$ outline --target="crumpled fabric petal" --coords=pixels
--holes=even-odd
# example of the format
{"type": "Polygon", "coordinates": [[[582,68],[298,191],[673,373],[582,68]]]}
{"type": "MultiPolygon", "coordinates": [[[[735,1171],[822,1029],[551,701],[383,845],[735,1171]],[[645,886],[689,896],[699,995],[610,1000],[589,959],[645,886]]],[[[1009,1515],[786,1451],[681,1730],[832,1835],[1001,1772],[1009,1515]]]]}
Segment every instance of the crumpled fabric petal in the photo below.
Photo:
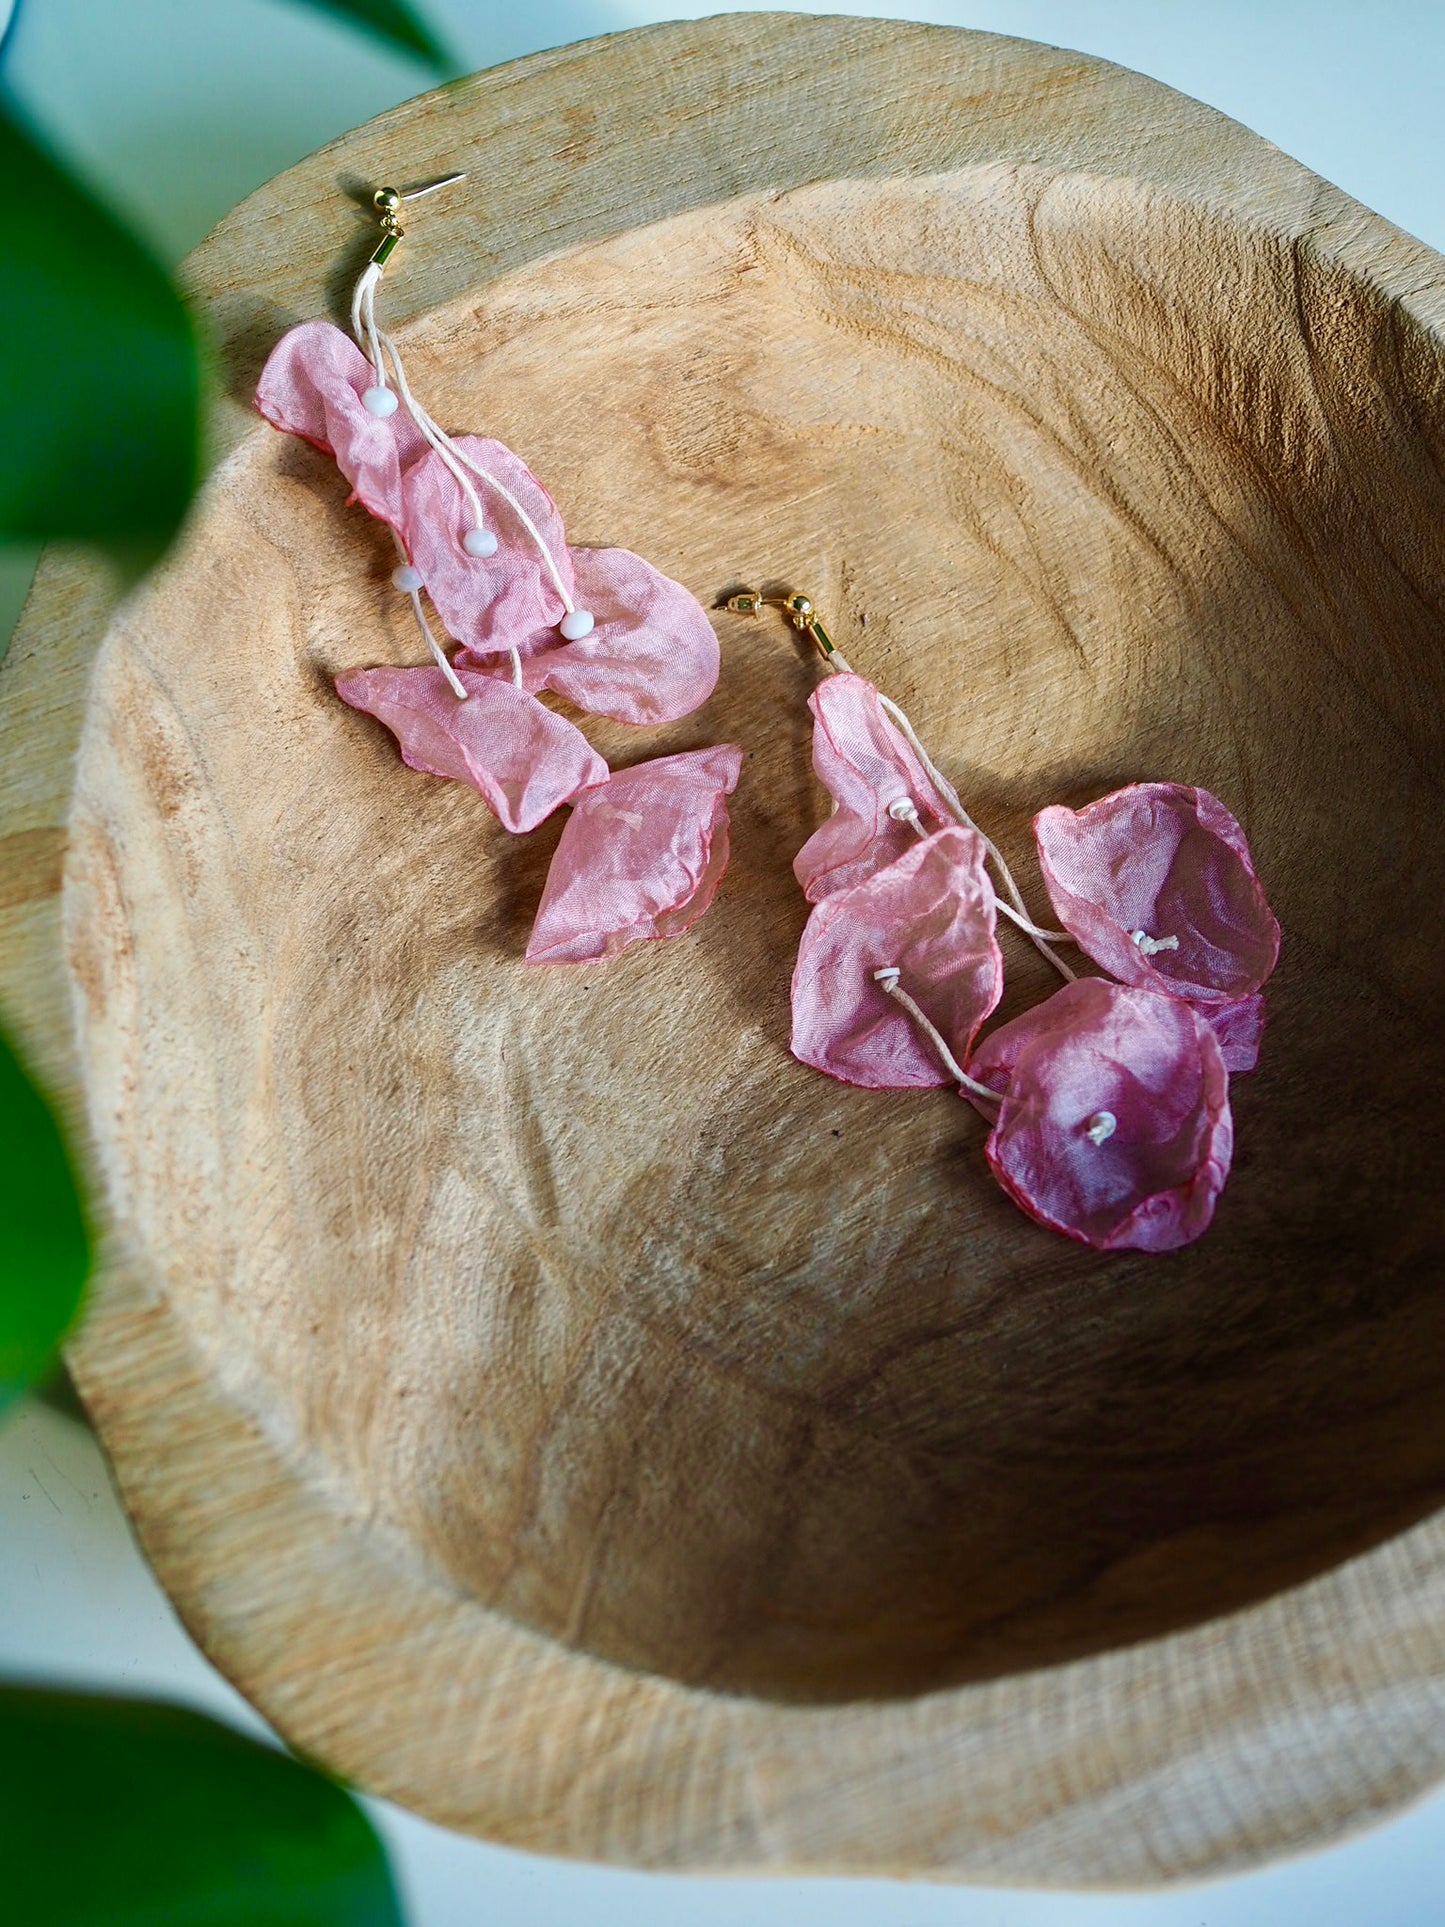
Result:
{"type": "Polygon", "coordinates": [[[923,823],[933,830],[955,821],[912,748],[884,713],[874,684],[852,672],[828,675],[808,699],[814,717],[813,768],[834,801],[834,812],[804,844],[794,859],[794,872],[809,901],[817,903],[834,892],[852,887],[901,856],[918,838],[907,823],[889,816],[890,804],[911,798],[923,823]]]}
{"type": "MultiPolygon", "coordinates": [[[[988,1036],[967,1067],[971,1076],[1003,1094],[985,1151],[998,1182],[1022,1209],[1040,1223],[1096,1249],[1165,1252],[1190,1243],[1207,1229],[1230,1168],[1233,1140],[1227,1073],[1213,1029],[1189,1003],[1170,995],[1083,977],[988,1036]]],[[[981,1113],[991,1118],[994,1107],[974,1098],[981,1113]]]]}
{"type": "Polygon", "coordinates": [[[802,937],[792,983],[792,1052],[799,1060],[845,1082],[873,1089],[929,1089],[950,1082],[933,1048],[906,1011],[873,979],[876,969],[898,966],[900,986],[920,1005],[960,1060],[965,1058],[980,1025],[998,1003],[1003,987],[1002,956],[995,936],[996,900],[985,869],[985,844],[976,832],[953,824],[921,840],[910,831],[911,846],[894,861],[847,888],[833,891],[814,907],[802,937]]]}
{"type": "MultiPolygon", "coordinates": [[[[476,513],[452,470],[437,451],[428,449],[403,476],[403,540],[449,635],[479,657],[490,658],[515,646],[522,655],[561,642],[556,629],[565,612],[561,596],[533,538],[509,501],[479,477],[470,477],[489,529],[498,539],[497,551],[487,558],[470,556],[462,546],[464,534],[474,525],[476,513]]],[[[562,520],[550,496],[517,455],[499,441],[471,436],[454,437],[457,448],[491,474],[518,501],[546,543],[570,595],[573,591],[573,569],[562,520]]],[[[462,658],[465,667],[490,668],[492,663],[462,658]]]]}
{"type": "MultiPolygon", "coordinates": [[[[571,643],[560,640],[555,627],[528,635],[521,648],[524,685],[533,691],[550,690],[588,712],[639,725],[662,723],[690,714],[711,696],[719,674],[719,647],[711,621],[690,592],[627,549],[572,549],[573,596],[594,615],[596,626],[588,636],[571,643]]],[[[510,666],[468,648],[457,659],[466,666],[510,675],[510,666]]]]}
{"type": "Polygon", "coordinates": [[[1254,994],[1271,974],[1279,955],[1280,931],[1255,872],[1244,833],[1235,818],[1208,792],[1179,783],[1143,783],[1120,789],[1078,812],[1057,805],[1038,814],[1034,827],[1043,876],[1059,919],[1087,954],[1121,982],[1164,992],[1204,1006],[1254,994]]]}
{"type": "Polygon", "coordinates": [[[414,770],[467,783],[476,789],[506,830],[519,834],[535,827],[563,803],[608,782],[609,768],[575,726],[511,684],[463,671],[457,673],[469,696],[459,701],[438,666],[378,667],[337,677],[336,692],[347,704],[376,716],[397,737],[404,761],[414,770]]]}
{"type": "Polygon", "coordinates": [[[404,409],[384,419],[373,416],[363,405],[361,395],[376,383],[375,370],[349,337],[327,321],[316,320],[294,327],[276,344],[262,372],[254,400],[260,413],[277,428],[300,437],[334,458],[357,498],[368,511],[401,533],[404,519],[402,477],[405,469],[427,451],[427,444],[404,409]]]}
{"type": "Polygon", "coordinates": [[[1233,1076],[1256,1069],[1265,1022],[1265,997],[1260,993],[1253,994],[1221,1003],[1194,1002],[1191,1007],[1208,1023],[1220,1045],[1225,1067],[1233,1076]]]}
{"type": "Polygon", "coordinates": [[[729,817],[725,798],[736,788],[744,752],[736,745],[723,744],[651,760],[613,773],[607,783],[580,796],[558,842],[526,952],[529,963],[583,963],[612,956],[635,941],[680,935],[709,909],[729,858],[729,817]]]}

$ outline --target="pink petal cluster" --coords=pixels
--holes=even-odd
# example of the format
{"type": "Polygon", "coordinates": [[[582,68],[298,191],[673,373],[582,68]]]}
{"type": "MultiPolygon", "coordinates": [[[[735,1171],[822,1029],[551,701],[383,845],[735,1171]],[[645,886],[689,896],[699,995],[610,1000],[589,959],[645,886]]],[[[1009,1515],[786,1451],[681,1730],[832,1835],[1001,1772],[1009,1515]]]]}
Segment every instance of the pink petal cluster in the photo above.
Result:
{"type": "Polygon", "coordinates": [[[991,1034],[971,1060],[970,1075],[1002,1094],[985,1151],[991,1168],[1004,1190],[1035,1220],[1095,1248],[1165,1252],[1191,1242],[1207,1228],[1230,1167],[1233,1139],[1227,1073],[1212,1029],[1184,1000],[1084,977],[991,1034]]]}
{"type": "Polygon", "coordinates": [[[736,788],[743,755],[736,745],[719,745],[660,758],[620,771],[579,797],[558,843],[526,954],[530,962],[575,963],[600,960],[639,940],[680,935],[703,915],[713,900],[729,855],[729,816],[724,798],[736,788]]]}
{"type": "Polygon", "coordinates": [[[428,445],[403,408],[381,419],[367,411],[361,397],[376,381],[371,364],[347,336],[327,322],[312,321],[289,331],[268,358],[257,389],[256,406],[272,424],[332,454],[362,505],[395,529],[451,635],[464,645],[464,666],[490,669],[514,647],[529,662],[528,689],[552,688],[586,710],[632,723],[660,723],[692,713],[716,687],[719,647],[710,620],[690,593],[628,550],[569,550],[560,516],[546,491],[516,455],[499,442],[462,436],[455,446],[492,479],[469,475],[499,546],[490,557],[472,556],[461,544],[474,519],[464,488],[442,455],[428,445]],[[533,523],[572,599],[598,618],[591,636],[569,643],[557,631],[565,609],[556,582],[517,508],[533,523]]]}
{"type": "Polygon", "coordinates": [[[1143,783],[1114,792],[1078,812],[1056,805],[1035,818],[1034,829],[1044,880],[1059,920],[1089,956],[1119,981],[1184,999],[1215,1025],[1231,1071],[1254,1068],[1263,1021],[1263,1004],[1257,994],[1277,962],[1281,934],[1254,869],[1242,828],[1229,811],[1208,792],[1181,784],[1143,783]]]}
{"type": "Polygon", "coordinates": [[[1035,1220],[1095,1248],[1169,1251],[1196,1239],[1209,1225],[1233,1155],[1228,1074],[1254,1067],[1264,1020],[1262,988],[1278,957],[1280,937],[1236,819],[1208,792],[1178,784],[1136,784],[1077,812],[1046,808],[1035,821],[1040,862],[1059,920],[1085,953],[1117,979],[1080,978],[973,1047],[978,1030],[1002,995],[1002,962],[995,937],[996,905],[982,838],[962,825],[864,678],[837,673],[814,692],[814,768],[834,799],[834,813],[800,850],[794,870],[813,904],[793,975],[793,1054],[838,1079],[874,1088],[915,1089],[953,1081],[935,1044],[876,976],[880,970],[923,1012],[975,1089],[968,1093],[992,1125],[986,1155],[1000,1186],[1035,1220]]]}
{"type": "Polygon", "coordinates": [[[832,892],[812,910],[801,941],[792,985],[792,1051],[801,1061],[846,1082],[877,1089],[931,1088],[951,1080],[907,1013],[874,980],[878,968],[898,966],[909,988],[962,1057],[1003,993],[1003,962],[995,936],[995,898],[986,874],[984,841],[976,832],[954,824],[912,844],[901,856],[856,883],[832,892]]]}
{"type": "Polygon", "coordinates": [[[576,805],[557,848],[527,954],[531,961],[579,961],[608,956],[639,939],[679,934],[708,909],[728,859],[727,795],[736,787],[742,752],[728,744],[611,772],[576,727],[537,698],[550,690],[586,711],[637,724],[657,724],[689,714],[711,695],[719,670],[718,644],[709,619],[689,592],[627,549],[569,549],[557,507],[523,462],[499,441],[457,437],[444,458],[403,408],[378,417],[362,401],[377,379],[371,364],[346,335],[319,320],[292,329],[276,347],[263,370],[255,402],[268,421],[332,455],[364,508],[393,528],[450,636],[462,644],[454,669],[461,698],[439,666],[375,668],[338,677],[337,694],[390,728],[409,767],[471,785],[509,832],[528,832],[565,802],[576,805]],[[459,466],[482,507],[496,547],[486,556],[467,549],[478,518],[459,466]],[[595,618],[586,637],[562,638],[569,601],[595,618]]]}

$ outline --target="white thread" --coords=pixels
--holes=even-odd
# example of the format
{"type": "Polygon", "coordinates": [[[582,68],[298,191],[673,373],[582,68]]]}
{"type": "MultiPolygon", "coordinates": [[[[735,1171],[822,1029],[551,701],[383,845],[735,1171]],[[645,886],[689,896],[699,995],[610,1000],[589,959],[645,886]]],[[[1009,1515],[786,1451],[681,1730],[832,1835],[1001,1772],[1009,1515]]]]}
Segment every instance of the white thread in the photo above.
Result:
{"type": "Polygon", "coordinates": [[[1018,926],[1040,952],[1067,981],[1074,981],[1077,975],[1050,946],[1057,942],[1072,942],[1069,933],[1045,930],[1032,921],[1022,894],[1000,850],[969,815],[953,787],[925,750],[905,712],[890,698],[879,692],[879,704],[900,729],[958,822],[980,836],[1014,907],[997,898],[998,908],[1018,926]]]}
{"type": "Polygon", "coordinates": [[[1130,932],[1131,940],[1147,958],[1160,953],[1179,950],[1180,945],[1178,936],[1172,934],[1162,938],[1154,938],[1141,929],[1130,932]]]}
{"type": "Polygon", "coordinates": [[[398,393],[420,432],[441,458],[464,492],[477,524],[486,521],[480,500],[466,471],[482,480],[505,500],[526,529],[546,567],[564,607],[564,614],[573,614],[577,607],[546,541],[520,500],[496,477],[469,456],[437,424],[411,392],[394,339],[381,330],[378,337],[390,359],[398,393]]]}
{"type": "Polygon", "coordinates": [[[499,479],[473,460],[441,429],[411,391],[397,346],[392,338],[376,325],[374,296],[382,275],[380,265],[371,262],[358,280],[352,301],[352,332],[376,368],[379,386],[387,388],[386,357],[390,359],[397,393],[420,433],[437,454],[462,490],[478,527],[486,522],[480,499],[466,471],[482,480],[508,503],[533,541],[562,602],[565,616],[573,614],[577,608],[548,544],[521,502],[499,479]]]}
{"type": "MultiPolygon", "coordinates": [[[[419,627],[437,664],[441,669],[456,697],[463,702],[469,699],[469,693],[458,677],[450,661],[438,642],[428,622],[421,601],[419,588],[406,591],[419,627]]],[[[393,529],[393,539],[404,564],[406,561],[406,552],[399,536],[393,529]]]]}
{"type": "Polygon", "coordinates": [[[1117,1125],[1117,1119],[1113,1113],[1107,1110],[1099,1110],[1088,1120],[1085,1135],[1096,1146],[1100,1146],[1114,1135],[1117,1125]]]}
{"type": "MultiPolygon", "coordinates": [[[[1037,926],[1024,914],[995,895],[995,908],[1011,920],[1025,934],[1044,943],[1069,940],[1067,933],[1050,931],[1037,926]]],[[[922,820],[912,797],[905,795],[894,800],[888,807],[888,815],[894,821],[907,823],[921,839],[927,838],[930,832],[922,820]]]]}
{"type": "Polygon", "coordinates": [[[929,1039],[945,1069],[958,1085],[959,1089],[996,1103],[1002,1103],[1002,1094],[974,1079],[960,1066],[943,1036],[911,996],[901,988],[899,966],[893,965],[873,971],[873,978],[885,992],[905,1009],[929,1039]]]}
{"type": "Polygon", "coordinates": [[[458,677],[451,663],[432,632],[421,603],[419,592],[412,592],[409,597],[419,626],[436,661],[457,698],[462,701],[469,700],[469,693],[458,677]]]}
{"type": "Polygon", "coordinates": [[[1010,904],[996,897],[996,904],[999,911],[1013,922],[1025,934],[1046,944],[1074,941],[1068,932],[1058,932],[1037,926],[1024,914],[1017,910],[1010,904]]]}
{"type": "Polygon", "coordinates": [[[376,330],[374,312],[374,291],[381,278],[382,270],[379,264],[372,262],[367,265],[356,285],[352,307],[352,333],[372,363],[376,378],[376,385],[384,390],[388,387],[386,371],[376,330]]]}

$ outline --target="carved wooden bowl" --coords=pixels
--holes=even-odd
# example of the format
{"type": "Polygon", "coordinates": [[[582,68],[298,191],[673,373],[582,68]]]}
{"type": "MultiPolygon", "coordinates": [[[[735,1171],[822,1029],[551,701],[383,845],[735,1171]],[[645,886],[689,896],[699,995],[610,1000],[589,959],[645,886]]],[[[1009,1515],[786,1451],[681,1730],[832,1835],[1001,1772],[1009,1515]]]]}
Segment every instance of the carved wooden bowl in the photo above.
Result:
{"type": "MultiPolygon", "coordinates": [[[[1445,1400],[1442,719],[1445,689],[1445,264],[1241,128],[1151,83],[1075,55],[948,30],[770,16],[655,29],[521,62],[385,115],[261,190],[198,251],[188,272],[225,355],[224,459],[164,573],[117,611],[95,566],[49,560],[3,676],[6,994],[88,1119],[114,1250],[73,1362],[150,1559],[201,1645],[288,1737],[342,1772],[445,1823],[541,1849],[658,1866],[889,1870],[1086,1885],[1202,1875],[1318,1840],[1400,1803],[1445,1770],[1445,1400]],[[867,1095],[806,1071],[788,1056],[788,977],[805,910],[789,860],[825,806],[808,764],[810,663],[786,629],[719,614],[723,680],[705,711],[663,731],[591,730],[616,762],[723,739],[746,746],[730,870],[715,910],[690,934],[589,971],[526,968],[520,956],[559,826],[511,840],[468,790],[404,771],[386,734],[333,698],[336,671],[417,656],[384,541],[323,458],[259,425],[246,406],[263,354],[286,324],[337,305],[370,235],[355,186],[462,167],[474,182],[414,218],[384,295],[440,417],[512,442],[559,497],[574,541],[634,545],[711,605],[749,578],[809,590],[856,666],[901,700],[982,821],[1027,865],[1032,812],[1154,776],[1207,785],[1241,815],[1286,936],[1261,1070],[1234,1086],[1240,1156],[1211,1234],[1170,1259],[1090,1254],[1033,1226],[989,1180],[976,1115],[950,1095],[867,1095]]],[[[1014,1006],[1049,987],[1024,947],[1009,952],[1014,1006]]]]}

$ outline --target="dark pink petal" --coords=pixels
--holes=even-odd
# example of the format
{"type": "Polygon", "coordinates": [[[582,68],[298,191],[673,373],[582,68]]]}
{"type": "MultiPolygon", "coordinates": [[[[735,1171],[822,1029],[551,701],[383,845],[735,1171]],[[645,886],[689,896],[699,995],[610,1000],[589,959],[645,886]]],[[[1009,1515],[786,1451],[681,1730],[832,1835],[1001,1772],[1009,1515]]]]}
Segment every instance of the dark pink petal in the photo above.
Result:
{"type": "Polygon", "coordinates": [[[1003,984],[1002,959],[995,937],[995,897],[985,871],[985,847],[979,834],[955,824],[909,846],[898,859],[852,886],[833,893],[813,909],[802,938],[792,984],[792,1052],[799,1060],[848,1083],[876,1089],[932,1088],[951,1081],[910,1015],[873,980],[876,969],[897,965],[900,987],[918,1003],[962,1061],[980,1025],[998,1003],[1003,984]]]}
{"type": "Polygon", "coordinates": [[[344,701],[379,718],[397,737],[404,762],[414,769],[474,786],[505,828],[517,834],[532,829],[561,804],[607,781],[608,767],[574,726],[523,691],[488,677],[461,672],[459,678],[468,691],[467,701],[458,700],[439,667],[380,667],[339,677],[334,685],[344,701]]]}
{"type": "MultiPolygon", "coordinates": [[[[498,551],[486,558],[467,554],[462,539],[475,524],[475,511],[452,469],[431,449],[405,475],[402,486],[404,541],[449,635],[485,659],[515,647],[523,654],[559,642],[557,627],[565,612],[561,597],[540,550],[520,516],[502,495],[475,475],[470,478],[483,511],[484,525],[498,538],[498,551]]],[[[547,492],[517,456],[500,442],[469,436],[455,438],[457,448],[495,477],[521,506],[542,537],[568,589],[572,590],[573,570],[560,515],[547,492]]]]}
{"type": "Polygon", "coordinates": [[[258,410],[278,429],[299,436],[333,457],[364,508],[400,532],[403,520],[402,473],[427,447],[404,408],[383,419],[368,413],[360,398],[377,380],[372,366],[347,335],[326,321],[311,321],[292,329],[275,346],[263,369],[255,399],[258,410]]]}
{"type": "Polygon", "coordinates": [[[725,744],[657,759],[615,772],[607,783],[580,796],[557,845],[526,954],[530,962],[575,963],[610,957],[634,941],[680,935],[709,908],[729,858],[729,819],[725,798],[736,786],[742,762],[742,749],[725,744]]]}
{"type": "Polygon", "coordinates": [[[821,682],[809,700],[815,718],[812,767],[834,800],[834,814],[807,840],[794,859],[795,876],[813,903],[860,882],[895,859],[919,839],[907,823],[889,816],[889,806],[910,799],[930,830],[954,821],[913,750],[881,709],[876,688],[862,676],[838,672],[821,682]]]}
{"type": "Polygon", "coordinates": [[[1205,1004],[1234,999],[1256,992],[1275,968],[1281,933],[1253,868],[1243,829],[1210,793],[1186,785],[1147,783],[1124,788],[1077,812],[1059,806],[1042,810],[1033,824],[1044,878],[1059,919],[1089,955],[1119,980],[1205,1004]]]}
{"type": "MultiPolygon", "coordinates": [[[[530,636],[522,654],[525,686],[535,691],[550,689],[586,711],[633,724],[656,724],[686,716],[708,699],[716,684],[720,660],[717,639],[709,618],[690,592],[629,550],[581,548],[571,551],[577,603],[594,615],[596,626],[587,637],[568,644],[552,629],[543,637],[530,636]]],[[[510,674],[510,667],[467,652],[459,659],[468,665],[510,674]]]]}
{"type": "MultiPolygon", "coordinates": [[[[970,1075],[1004,1094],[986,1152],[999,1184],[1035,1220],[1094,1248],[1167,1251],[1189,1243],[1205,1231],[1229,1171],[1233,1139],[1227,1075],[1216,1035],[1191,1005],[1171,996],[1083,977],[987,1037],[967,1067],[970,1075]]],[[[992,1107],[974,1100],[986,1116],[992,1107]]]]}
{"type": "Polygon", "coordinates": [[[1260,1044],[1265,1024],[1265,999],[1261,993],[1254,994],[1224,1003],[1194,1003],[1193,1008],[1208,1023],[1220,1045],[1225,1068],[1233,1075],[1252,1071],[1257,1066],[1260,1044]]]}

